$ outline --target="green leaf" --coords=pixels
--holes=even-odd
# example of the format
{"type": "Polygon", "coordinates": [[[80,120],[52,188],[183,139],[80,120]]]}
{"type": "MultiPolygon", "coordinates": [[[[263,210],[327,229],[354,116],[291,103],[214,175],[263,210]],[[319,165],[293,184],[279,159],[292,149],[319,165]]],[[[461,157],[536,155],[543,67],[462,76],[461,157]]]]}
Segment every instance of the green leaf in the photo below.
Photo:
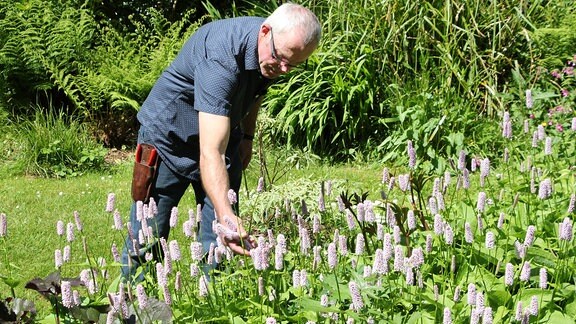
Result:
{"type": "Polygon", "coordinates": [[[574,319],[567,316],[563,313],[559,311],[553,311],[555,312],[551,313],[549,317],[543,319],[545,323],[575,323],[574,319]]]}

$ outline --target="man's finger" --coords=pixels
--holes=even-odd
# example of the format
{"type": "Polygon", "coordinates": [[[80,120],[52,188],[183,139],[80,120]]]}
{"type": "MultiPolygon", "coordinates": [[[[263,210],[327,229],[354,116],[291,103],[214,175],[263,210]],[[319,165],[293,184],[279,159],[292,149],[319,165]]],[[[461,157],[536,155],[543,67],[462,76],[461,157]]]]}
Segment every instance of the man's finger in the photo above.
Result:
{"type": "Polygon", "coordinates": [[[250,256],[250,251],[244,248],[236,242],[230,242],[229,241],[228,246],[232,251],[233,253],[241,255],[250,256]]]}

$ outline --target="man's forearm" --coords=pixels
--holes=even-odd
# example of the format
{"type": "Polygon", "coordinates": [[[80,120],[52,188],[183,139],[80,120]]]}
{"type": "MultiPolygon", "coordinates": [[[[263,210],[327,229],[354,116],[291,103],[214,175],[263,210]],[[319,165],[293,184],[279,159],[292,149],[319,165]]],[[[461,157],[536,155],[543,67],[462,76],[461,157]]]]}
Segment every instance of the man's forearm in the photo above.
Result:
{"type": "Polygon", "coordinates": [[[225,157],[215,152],[206,152],[201,155],[200,162],[200,169],[202,184],[207,195],[213,203],[217,219],[220,222],[225,215],[233,215],[234,213],[228,200],[229,180],[224,158],[225,157]]]}

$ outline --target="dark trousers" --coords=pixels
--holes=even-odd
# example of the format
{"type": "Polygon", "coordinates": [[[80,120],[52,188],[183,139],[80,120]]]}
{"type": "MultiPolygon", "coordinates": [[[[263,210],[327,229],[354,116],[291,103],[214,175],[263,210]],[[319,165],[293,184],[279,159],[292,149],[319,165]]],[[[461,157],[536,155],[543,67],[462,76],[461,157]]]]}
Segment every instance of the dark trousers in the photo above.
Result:
{"type": "MultiPolygon", "coordinates": [[[[154,231],[154,237],[168,239],[170,228],[169,224],[172,208],[177,206],[190,184],[194,190],[196,203],[201,205],[202,213],[198,233],[198,241],[203,244],[204,253],[208,253],[211,243],[216,244],[216,235],[211,228],[215,219],[214,208],[212,203],[202,188],[201,181],[193,181],[175,173],[161,160],[159,164],[157,177],[151,195],[157,205],[157,214],[152,218],[146,220],[148,225],[154,231]]],[[[132,238],[138,240],[138,235],[142,223],[136,219],[136,203],[132,203],[130,218],[131,231],[134,237],[127,236],[125,242],[122,253],[122,274],[125,280],[131,280],[139,266],[144,262],[146,252],[152,253],[154,257],[154,264],[161,261],[162,255],[159,243],[145,245],[139,244],[138,251],[134,251],[132,238]]],[[[231,140],[226,155],[226,157],[230,186],[237,194],[240,189],[242,170],[237,140],[231,140]]],[[[144,132],[140,131],[138,142],[145,142],[144,132]]],[[[142,274],[135,280],[139,281],[143,279],[142,274]]],[[[216,263],[210,266],[215,267],[216,263]]]]}

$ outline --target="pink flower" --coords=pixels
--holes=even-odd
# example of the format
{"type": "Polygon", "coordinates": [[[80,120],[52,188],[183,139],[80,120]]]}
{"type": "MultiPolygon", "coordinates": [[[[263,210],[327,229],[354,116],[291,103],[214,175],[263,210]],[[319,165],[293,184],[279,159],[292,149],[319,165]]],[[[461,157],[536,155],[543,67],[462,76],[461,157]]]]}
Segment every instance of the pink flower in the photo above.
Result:
{"type": "Polygon", "coordinates": [[[534,243],[535,237],[535,233],[536,229],[534,225],[529,225],[531,226],[528,226],[525,237],[524,244],[526,247],[530,246],[534,243]]]}
{"type": "Polygon", "coordinates": [[[550,137],[546,137],[545,139],[544,154],[547,155],[551,155],[552,153],[552,138],[550,137]]]}
{"type": "Polygon", "coordinates": [[[170,228],[173,228],[177,226],[178,222],[178,206],[177,208],[176,206],[171,209],[170,219],[169,220],[169,224],[170,228]]]}
{"type": "Polygon", "coordinates": [[[548,199],[552,194],[552,183],[550,178],[545,178],[540,184],[538,191],[538,197],[542,200],[548,199]]]}
{"type": "Polygon", "coordinates": [[[148,304],[148,298],[146,294],[145,290],[142,284],[137,284],[136,288],[137,294],[138,305],[141,310],[147,309],[146,308],[148,304]]]}
{"type": "Polygon", "coordinates": [[[355,255],[361,255],[364,253],[365,243],[364,237],[362,233],[358,233],[356,239],[355,251],[355,255]]]}
{"type": "Polygon", "coordinates": [[[230,204],[233,205],[237,203],[238,202],[236,193],[233,189],[229,189],[228,194],[228,199],[230,204]]]}
{"type": "MultiPolygon", "coordinates": [[[[62,220],[58,220],[56,225],[56,229],[57,235],[62,236],[63,236],[65,232],[65,228],[64,224],[62,220]]],[[[3,213],[2,215],[4,215],[3,213]]]]}
{"type": "Polygon", "coordinates": [[[472,243],[474,238],[470,223],[468,222],[466,222],[465,225],[465,241],[470,244],[472,243]]]}
{"type": "Polygon", "coordinates": [[[117,210],[115,210],[113,214],[114,226],[115,229],[117,230],[121,230],[123,229],[123,225],[122,220],[120,214],[121,213],[117,210]]]}
{"type": "Polygon", "coordinates": [[[208,283],[206,277],[203,275],[202,274],[199,278],[199,295],[200,297],[204,297],[208,295],[208,283]]]}
{"type": "Polygon", "coordinates": [[[259,178],[256,191],[258,192],[256,193],[260,193],[264,192],[265,188],[264,178],[263,177],[259,177],[259,178]]]}
{"type": "Polygon", "coordinates": [[[74,307],[74,304],[72,291],[71,286],[71,282],[67,281],[63,281],[62,280],[61,285],[62,305],[67,308],[71,308],[74,307]]]}
{"type": "Polygon", "coordinates": [[[416,164],[416,153],[411,140],[408,140],[407,145],[407,152],[409,159],[409,167],[410,169],[414,169],[416,164]]]}
{"type": "Polygon", "coordinates": [[[443,317],[443,324],[452,324],[452,319],[451,312],[450,308],[446,307],[444,308],[443,317]]]}
{"type": "Polygon", "coordinates": [[[530,109],[533,107],[533,102],[532,93],[530,89],[527,89],[525,92],[525,100],[526,106],[529,110],[530,109]]]}
{"type": "Polygon", "coordinates": [[[514,267],[511,263],[507,263],[506,266],[505,271],[504,282],[506,286],[510,286],[513,285],[514,277],[514,267]]]}
{"type": "Polygon", "coordinates": [[[114,242],[111,247],[111,253],[112,251],[113,258],[115,262],[119,262],[121,261],[121,257],[116,244],[114,242]]]}
{"type": "Polygon", "coordinates": [[[455,290],[454,291],[453,301],[455,302],[459,302],[460,300],[460,296],[461,290],[460,286],[456,286],[455,290]]]}
{"type": "Polygon", "coordinates": [[[203,251],[202,244],[199,242],[193,242],[190,244],[191,256],[192,260],[195,261],[199,261],[202,259],[203,255],[203,251]]]}
{"type": "Polygon", "coordinates": [[[70,242],[74,241],[75,238],[74,233],[74,225],[73,223],[69,223],[68,222],[66,231],[67,235],[67,241],[70,242]]]}
{"type": "Polygon", "coordinates": [[[83,226],[81,220],[77,211],[74,211],[73,216],[75,221],[76,227],[79,232],[82,232],[83,228],[83,226]]]}
{"type": "Polygon", "coordinates": [[[115,194],[113,193],[109,193],[107,198],[107,202],[105,211],[110,213],[114,211],[115,201],[115,194]]]}
{"type": "Polygon", "coordinates": [[[467,301],[468,305],[475,305],[476,303],[476,286],[472,283],[471,282],[468,286],[467,295],[467,301]]]}
{"type": "Polygon", "coordinates": [[[372,272],[381,275],[386,274],[388,271],[388,266],[384,256],[384,251],[381,249],[377,249],[375,252],[375,256],[374,256],[372,268],[372,272]]]}
{"type": "Polygon", "coordinates": [[[486,234],[485,243],[486,248],[489,249],[493,249],[495,246],[495,240],[494,233],[490,231],[489,230],[486,234]]]}
{"type": "Polygon", "coordinates": [[[336,246],[334,242],[331,242],[328,246],[327,252],[328,256],[327,255],[328,264],[330,269],[334,269],[337,265],[338,259],[336,251],[336,246]]]}
{"type": "Polygon", "coordinates": [[[5,237],[7,232],[8,232],[8,223],[6,218],[6,214],[2,213],[0,213],[0,237],[5,237]]]}
{"type": "Polygon", "coordinates": [[[386,166],[383,170],[382,175],[382,184],[388,184],[390,179],[390,175],[389,170],[386,166]]]}
{"type": "Polygon", "coordinates": [[[571,219],[567,217],[566,216],[561,224],[560,222],[559,231],[559,239],[562,240],[568,241],[572,240],[573,234],[572,235],[573,229],[573,225],[571,219]]]}
{"type": "Polygon", "coordinates": [[[466,152],[463,150],[461,150],[459,154],[458,167],[459,170],[462,171],[466,169],[466,152]]]}
{"type": "Polygon", "coordinates": [[[570,198],[569,204],[567,210],[567,214],[570,214],[574,212],[576,204],[576,194],[573,193],[570,198]]]}
{"type": "Polygon", "coordinates": [[[356,311],[359,311],[364,305],[360,292],[359,288],[355,281],[350,281],[349,284],[349,289],[352,301],[352,303],[351,308],[356,311]]]}
{"type": "Polygon", "coordinates": [[[176,240],[172,240],[171,242],[170,240],[169,246],[170,254],[173,260],[177,261],[181,259],[181,254],[179,246],[177,241],[176,240]]]}
{"type": "Polygon", "coordinates": [[[62,267],[63,263],[62,251],[60,249],[56,249],[55,252],[55,264],[56,268],[58,268],[62,267]]]}
{"type": "Polygon", "coordinates": [[[408,227],[411,231],[412,230],[416,229],[416,220],[414,212],[411,208],[407,213],[407,221],[408,227]]]}
{"type": "Polygon", "coordinates": [[[548,287],[547,272],[546,268],[541,268],[539,272],[539,286],[541,289],[545,289],[548,287]]]}
{"type": "Polygon", "coordinates": [[[520,280],[524,282],[527,282],[530,278],[531,267],[529,261],[525,261],[523,264],[522,269],[520,275],[520,280]]]}
{"type": "Polygon", "coordinates": [[[485,210],[486,198],[486,193],[484,192],[479,192],[478,195],[477,205],[477,209],[479,212],[483,212],[485,210]]]}

